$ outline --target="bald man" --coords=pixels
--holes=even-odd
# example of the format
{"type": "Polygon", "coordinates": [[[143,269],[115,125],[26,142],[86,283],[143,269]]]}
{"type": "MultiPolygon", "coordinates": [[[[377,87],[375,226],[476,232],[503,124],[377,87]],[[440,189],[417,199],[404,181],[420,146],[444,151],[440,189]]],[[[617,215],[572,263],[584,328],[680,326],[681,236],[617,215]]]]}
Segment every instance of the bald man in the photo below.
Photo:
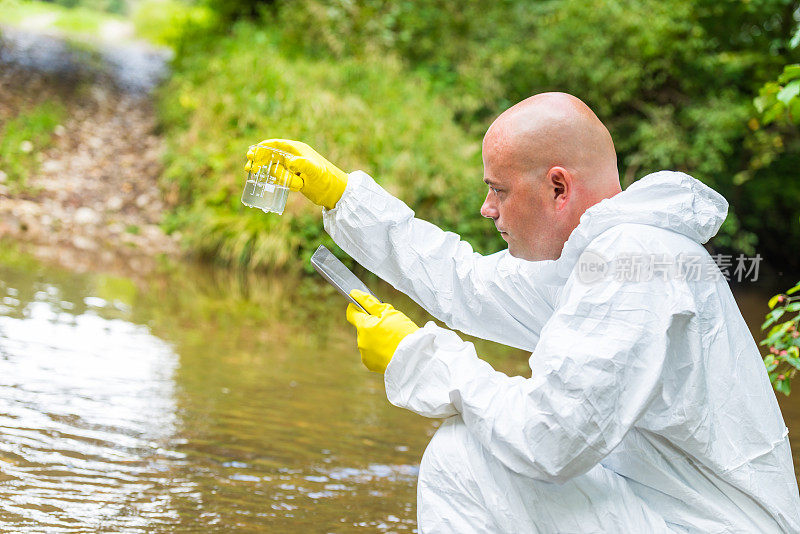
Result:
{"type": "MultiPolygon", "coordinates": [[[[422,456],[418,484],[419,532],[644,533],[800,532],[800,502],[786,429],[758,350],[725,281],[702,245],[716,233],[728,210],[723,197],[686,174],[664,171],[648,175],[621,192],[613,143],[606,128],[582,101],[561,92],[533,96],[504,112],[490,127],[483,141],[484,179],[489,189],[480,213],[493,221],[509,249],[485,257],[459,238],[415,217],[411,209],[382,189],[365,172],[344,173],[303,143],[271,139],[259,145],[290,153],[281,163],[296,175],[291,185],[323,208],[325,229],[348,254],[413,299],[448,326],[469,334],[530,351],[531,378],[501,374],[477,356],[473,345],[431,322],[420,329],[399,311],[365,294],[353,293],[368,313],[350,305],[347,319],[356,326],[362,360],[369,369],[383,373],[389,402],[425,416],[445,419],[422,456]]],[[[248,155],[248,168],[264,164],[266,157],[259,148],[248,155]]]]}
{"type": "Polygon", "coordinates": [[[556,260],[560,255],[564,244],[586,210],[605,198],[610,198],[621,191],[615,149],[609,132],[589,108],[577,98],[561,93],[547,93],[531,97],[507,110],[489,128],[483,143],[484,181],[490,188],[480,214],[493,220],[502,237],[509,243],[509,254],[527,260],[556,260]],[[560,194],[557,202],[552,201],[560,194]]]}

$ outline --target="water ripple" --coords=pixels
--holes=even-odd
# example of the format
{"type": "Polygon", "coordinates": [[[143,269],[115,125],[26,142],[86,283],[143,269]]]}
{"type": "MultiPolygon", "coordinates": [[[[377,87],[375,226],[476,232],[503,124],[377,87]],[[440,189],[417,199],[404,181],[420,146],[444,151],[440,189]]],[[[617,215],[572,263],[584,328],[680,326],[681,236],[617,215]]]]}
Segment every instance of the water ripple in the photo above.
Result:
{"type": "MultiPolygon", "coordinates": [[[[73,532],[112,524],[115,532],[143,532],[145,527],[177,521],[178,515],[172,504],[174,493],[190,494],[193,487],[173,475],[183,455],[170,447],[177,426],[172,376],[178,362],[171,348],[143,327],[118,319],[104,319],[91,310],[75,315],[63,311],[70,308],[54,298],[53,292],[41,291],[22,309],[16,308],[13,316],[0,316],[0,435],[0,528],[17,532],[73,532]]],[[[6,288],[5,305],[20,306],[14,288],[6,288]]],[[[87,298],[84,305],[95,308],[107,305],[100,299],[87,298]]]]}

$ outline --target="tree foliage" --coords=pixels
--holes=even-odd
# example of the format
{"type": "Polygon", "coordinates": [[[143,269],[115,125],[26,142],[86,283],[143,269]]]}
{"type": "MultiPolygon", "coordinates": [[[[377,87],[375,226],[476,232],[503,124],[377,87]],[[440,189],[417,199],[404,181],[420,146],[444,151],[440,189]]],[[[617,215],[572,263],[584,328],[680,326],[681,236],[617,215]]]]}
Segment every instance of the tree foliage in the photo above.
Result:
{"type": "MultiPolygon", "coordinates": [[[[187,140],[218,124],[204,149],[193,147],[194,166],[174,152],[168,175],[179,181],[203,166],[206,179],[213,180],[233,171],[239,153],[223,137],[245,144],[277,135],[307,140],[346,169],[363,168],[388,185],[396,184],[404,199],[421,214],[491,249],[497,246],[474,215],[481,196],[473,184],[481,168],[476,153],[487,124],[510,105],[540,91],[567,91],[586,101],[610,128],[616,143],[624,187],[649,172],[667,168],[688,172],[721,192],[731,203],[730,215],[712,246],[723,251],[751,254],[756,251],[783,270],[800,270],[800,256],[795,253],[800,242],[800,181],[792,179],[800,166],[800,138],[782,125],[756,120],[752,98],[765,83],[776,78],[785,65],[800,61],[798,50],[789,47],[799,2],[791,0],[750,0],[742,3],[707,0],[498,0],[491,2],[432,0],[277,0],[247,25],[240,22],[229,35],[199,39],[179,55],[174,83],[181,97],[166,96],[165,107],[184,129],[172,129],[173,147],[190,150],[187,140]],[[272,105],[256,120],[252,100],[257,94],[272,105]],[[229,66],[243,62],[233,54],[247,55],[248,70],[237,73],[229,66]],[[297,112],[307,107],[320,110],[325,120],[297,112]],[[183,107],[188,95],[199,95],[198,106],[183,107]],[[284,90],[269,89],[269,79],[282,79],[284,90]],[[276,45],[266,48],[256,43],[262,38],[276,45]]],[[[298,234],[269,238],[295,242],[311,239],[303,223],[298,234]]],[[[229,216],[237,200],[235,187],[229,186],[223,202],[229,216]]],[[[189,235],[206,226],[174,223],[189,235]]],[[[220,242],[235,239],[235,233],[218,232],[220,242]]],[[[255,225],[252,236],[270,231],[255,225]]]]}
{"type": "MultiPolygon", "coordinates": [[[[791,380],[800,368],[800,296],[795,295],[800,289],[800,282],[783,294],[775,295],[768,303],[771,310],[762,326],[762,330],[769,328],[767,336],[760,344],[768,346],[770,352],[764,359],[771,382],[776,390],[788,396],[791,390],[791,380]],[[783,318],[783,322],[777,323],[783,318]]],[[[800,125],[800,64],[791,64],[786,66],[776,81],[767,82],[760,90],[754,104],[764,125],[773,125],[775,129],[782,127],[774,136],[776,149],[784,146],[783,135],[797,134],[795,126],[800,125]]],[[[800,43],[800,27],[799,26],[789,46],[796,49],[800,43]]]]}
{"type": "Polygon", "coordinates": [[[791,169],[800,167],[800,145],[796,136],[782,138],[783,144],[752,122],[752,98],[760,86],[799,54],[788,46],[798,2],[786,0],[761,0],[745,2],[719,2],[711,0],[547,0],[541,1],[503,0],[487,3],[435,0],[379,1],[300,0],[279,4],[287,39],[303,44],[309,52],[344,57],[377,50],[397,52],[411,68],[425,70],[444,88],[456,119],[470,132],[480,136],[492,119],[510,105],[540,91],[567,91],[586,101],[609,127],[617,145],[624,186],[651,171],[668,168],[686,171],[720,191],[731,201],[731,213],[714,245],[751,255],[755,248],[774,263],[800,270],[800,256],[786,253],[786,242],[800,244],[800,230],[794,222],[800,214],[800,189],[790,177],[791,169]]]}
{"type": "Polygon", "coordinates": [[[345,170],[367,169],[386,188],[409,203],[422,217],[469,237],[484,252],[498,250],[502,242],[491,224],[477,215],[484,192],[480,169],[479,146],[452,121],[452,114],[425,75],[409,73],[393,55],[328,60],[296,55],[277,32],[244,22],[237,24],[228,37],[190,44],[176,64],[176,72],[161,94],[159,111],[169,140],[163,185],[180,203],[167,222],[168,229],[182,232],[191,251],[220,261],[255,268],[307,265],[307,258],[320,242],[328,242],[319,219],[319,210],[298,194],[291,194],[283,216],[270,215],[242,206],[240,199],[245,177],[243,169],[248,146],[268,137],[303,139],[345,170]]]}

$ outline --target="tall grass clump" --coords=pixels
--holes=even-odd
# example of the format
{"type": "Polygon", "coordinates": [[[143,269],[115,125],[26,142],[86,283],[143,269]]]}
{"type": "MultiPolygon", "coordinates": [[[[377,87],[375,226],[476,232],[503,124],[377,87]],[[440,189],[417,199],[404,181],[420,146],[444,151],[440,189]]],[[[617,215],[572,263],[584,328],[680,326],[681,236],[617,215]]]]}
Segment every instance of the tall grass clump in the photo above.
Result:
{"type": "Polygon", "coordinates": [[[320,242],[326,242],[319,209],[294,192],[282,217],[241,206],[240,197],[245,178],[243,167],[248,146],[265,138],[287,138],[305,141],[344,170],[365,170],[387,189],[404,200],[423,217],[473,240],[482,251],[501,248],[493,228],[477,215],[484,192],[478,138],[471,137],[455,124],[452,113],[437,95],[428,76],[409,73],[392,54],[356,58],[316,59],[299,54],[281,41],[277,32],[246,21],[236,24],[229,35],[188,45],[176,60],[174,76],[160,94],[160,113],[168,143],[163,185],[179,203],[166,222],[167,230],[179,230],[188,249],[218,262],[255,268],[280,268],[300,265],[320,242]]]}

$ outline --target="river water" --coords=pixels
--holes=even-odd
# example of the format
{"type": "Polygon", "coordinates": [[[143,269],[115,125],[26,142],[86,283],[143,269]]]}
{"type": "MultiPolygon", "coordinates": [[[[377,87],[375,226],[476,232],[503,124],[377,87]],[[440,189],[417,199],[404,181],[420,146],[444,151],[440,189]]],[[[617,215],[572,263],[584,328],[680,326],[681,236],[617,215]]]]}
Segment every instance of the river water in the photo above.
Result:
{"type": "MultiPolygon", "coordinates": [[[[412,532],[415,528],[415,488],[419,458],[438,423],[390,406],[384,397],[381,377],[361,368],[352,328],[344,321],[344,302],[326,286],[306,280],[238,274],[182,265],[165,266],[158,274],[135,280],[118,276],[76,274],[43,265],[8,248],[0,256],[0,532],[412,532]]],[[[527,367],[527,354],[482,342],[478,347],[499,370],[522,375],[527,367]]],[[[767,293],[740,291],[737,296],[751,325],[760,321],[767,293]]],[[[379,284],[376,293],[425,320],[406,298],[379,284]]],[[[782,404],[788,427],[800,426],[800,412],[797,399],[782,404]]]]}

